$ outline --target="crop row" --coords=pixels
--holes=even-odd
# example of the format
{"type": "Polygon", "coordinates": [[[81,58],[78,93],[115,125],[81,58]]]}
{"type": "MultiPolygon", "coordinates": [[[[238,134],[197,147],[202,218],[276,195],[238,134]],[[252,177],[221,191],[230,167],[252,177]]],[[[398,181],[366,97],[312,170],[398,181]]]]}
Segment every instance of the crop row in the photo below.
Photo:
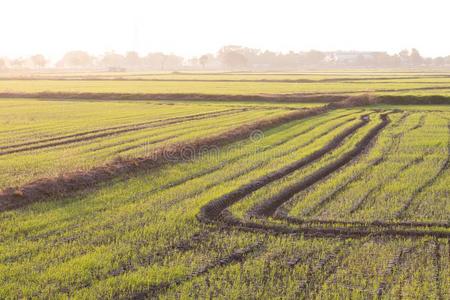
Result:
{"type": "MultiPolygon", "coordinates": [[[[136,157],[151,153],[155,149],[165,144],[185,141],[208,135],[216,134],[237,126],[273,116],[281,115],[287,112],[282,109],[262,109],[249,111],[244,109],[215,109],[205,113],[199,113],[186,117],[186,113],[180,112],[181,117],[171,117],[166,119],[150,121],[145,125],[138,126],[129,124],[127,128],[109,130],[99,133],[92,133],[81,136],[76,133],[71,133],[67,135],[55,134],[56,137],[45,137],[15,144],[23,144],[14,148],[11,143],[1,146],[9,149],[0,150],[3,154],[0,158],[0,165],[3,171],[0,177],[0,187],[4,188],[10,186],[20,185],[41,177],[53,177],[72,170],[85,170],[97,165],[101,165],[118,157],[136,157]],[[56,139],[49,142],[48,139],[56,139]],[[24,147],[24,143],[30,144],[24,147]]],[[[104,129],[95,129],[95,131],[104,129]]]]}
{"type": "MultiPolygon", "coordinates": [[[[374,128],[381,124],[380,113],[357,110],[338,110],[306,119],[294,121],[267,131],[257,140],[245,140],[225,147],[213,155],[204,155],[195,160],[165,166],[158,170],[124,180],[114,181],[98,188],[62,200],[36,203],[24,209],[0,213],[0,297],[138,298],[151,296],[170,299],[181,297],[202,298],[278,298],[368,298],[379,294],[383,297],[441,295],[444,300],[448,295],[449,245],[447,239],[435,239],[425,234],[423,238],[404,238],[370,232],[362,238],[310,237],[302,232],[302,226],[277,220],[254,220],[262,228],[269,225],[292,230],[292,234],[276,235],[266,230],[249,230],[220,223],[209,225],[198,222],[196,216],[204,205],[255,180],[291,164],[326,146],[331,140],[361,122],[360,116],[369,115],[370,121],[345,138],[337,147],[309,165],[296,171],[281,181],[275,181],[229,208],[236,217],[244,217],[250,208],[343,156],[356,146],[374,128]]],[[[332,178],[353,168],[359,171],[365,161],[373,161],[387,153],[391,153],[373,168],[384,163],[414,141],[414,136],[424,128],[438,136],[442,135],[443,114],[425,119],[422,127],[407,133],[419,123],[422,114],[414,113],[407,116],[400,112],[388,114],[391,122],[359,157],[328,177],[332,178]],[[391,144],[389,137],[398,133],[398,139],[391,144]],[[439,120],[438,125],[429,127],[435,119],[439,120]]],[[[443,186],[442,175],[432,186],[443,186]]],[[[446,139],[438,143],[446,150],[446,139]]],[[[303,227],[322,229],[321,225],[303,227]]],[[[353,178],[351,172],[341,178],[353,178]]],[[[295,206],[300,198],[291,203],[295,206]]]]}

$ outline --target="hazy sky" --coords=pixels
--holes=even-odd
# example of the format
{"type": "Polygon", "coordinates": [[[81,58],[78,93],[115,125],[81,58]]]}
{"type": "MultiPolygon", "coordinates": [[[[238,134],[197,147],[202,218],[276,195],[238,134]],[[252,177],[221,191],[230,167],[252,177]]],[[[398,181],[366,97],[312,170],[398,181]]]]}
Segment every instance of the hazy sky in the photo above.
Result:
{"type": "Polygon", "coordinates": [[[161,51],[190,56],[208,52],[216,52],[222,45],[235,44],[278,51],[315,49],[322,50],[385,50],[391,53],[407,48],[416,47],[426,56],[450,55],[450,41],[448,32],[450,28],[450,2],[445,0],[414,1],[410,0],[319,0],[297,1],[279,0],[273,1],[227,0],[110,0],[0,0],[0,56],[23,56],[41,52],[54,58],[69,50],[80,49],[96,54],[111,50],[123,53],[130,50],[136,50],[143,54],[152,51],[161,51]]]}

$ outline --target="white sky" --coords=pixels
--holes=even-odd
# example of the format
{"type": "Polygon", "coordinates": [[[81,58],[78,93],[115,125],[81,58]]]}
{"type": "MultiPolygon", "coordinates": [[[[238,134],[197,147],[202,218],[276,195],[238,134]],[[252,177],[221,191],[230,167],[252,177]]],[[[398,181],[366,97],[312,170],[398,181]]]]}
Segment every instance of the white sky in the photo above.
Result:
{"type": "Polygon", "coordinates": [[[313,49],[324,50],[382,50],[394,53],[406,48],[417,47],[424,56],[450,55],[450,1],[442,0],[417,1],[413,0],[304,0],[266,0],[117,0],[0,0],[0,56],[18,57],[39,53],[55,58],[70,50],[85,50],[96,55],[111,50],[121,53],[134,49],[143,55],[151,51],[161,51],[190,56],[217,51],[222,45],[235,44],[277,51],[296,51],[313,49]]]}

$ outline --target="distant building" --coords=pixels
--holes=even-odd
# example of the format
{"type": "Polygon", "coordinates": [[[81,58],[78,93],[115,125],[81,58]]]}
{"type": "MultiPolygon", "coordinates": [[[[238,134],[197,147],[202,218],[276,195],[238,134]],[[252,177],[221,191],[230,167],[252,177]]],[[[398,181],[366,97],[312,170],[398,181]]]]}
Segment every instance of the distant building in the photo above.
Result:
{"type": "Polygon", "coordinates": [[[379,52],[367,52],[347,51],[339,51],[335,52],[332,52],[326,53],[325,61],[330,62],[334,62],[338,64],[354,64],[360,62],[367,61],[371,61],[375,60],[376,57],[379,52]]]}

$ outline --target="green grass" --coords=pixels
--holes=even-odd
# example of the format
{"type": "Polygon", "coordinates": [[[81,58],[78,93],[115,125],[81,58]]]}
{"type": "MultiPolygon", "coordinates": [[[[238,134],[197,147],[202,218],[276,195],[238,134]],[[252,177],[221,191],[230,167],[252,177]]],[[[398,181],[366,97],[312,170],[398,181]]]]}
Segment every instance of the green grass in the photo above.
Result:
{"type": "MultiPolygon", "coordinates": [[[[264,132],[263,139],[241,141],[193,161],[169,165],[128,179],[120,179],[68,198],[37,203],[21,209],[0,213],[0,298],[125,298],[154,290],[161,299],[217,298],[226,299],[249,298],[352,298],[363,299],[375,296],[382,286],[383,298],[448,297],[449,278],[448,240],[427,238],[367,238],[358,239],[314,238],[246,232],[231,228],[221,230],[217,226],[200,223],[195,217],[202,206],[218,197],[307,155],[356,122],[360,114],[371,113],[371,121],[345,140],[338,148],[312,164],[278,181],[266,186],[230,208],[230,212],[239,217],[244,217],[247,209],[341,156],[379,122],[378,111],[354,109],[334,111],[304,120],[295,121],[264,132]],[[242,261],[213,265],[217,261],[260,240],[262,245],[244,256],[242,261]],[[192,234],[207,232],[203,238],[191,240],[192,234]],[[204,274],[196,272],[212,265],[204,274]],[[404,252],[402,259],[397,261],[395,257],[404,252]]],[[[404,117],[402,112],[390,114],[391,122],[375,141],[373,146],[359,158],[305,192],[295,195],[289,211],[294,216],[357,172],[363,172],[365,177],[355,181],[312,217],[352,219],[345,208],[357,195],[396,171],[402,165],[432,150],[415,170],[399,176],[374,196],[373,209],[369,206],[356,214],[356,219],[377,218],[381,212],[388,218],[418,184],[417,179],[426,180],[434,175],[447,153],[448,134],[447,121],[450,116],[447,112],[414,112],[404,117]],[[364,169],[370,162],[386,152],[386,160],[371,169],[364,169]],[[394,149],[390,148],[396,134],[400,134],[394,149]],[[397,181],[407,188],[396,191],[397,181]],[[414,128],[420,123],[423,115],[423,127],[414,128]]],[[[403,220],[443,221],[449,215],[448,204],[441,196],[448,192],[449,177],[444,175],[416,198],[403,220]]],[[[254,111],[248,117],[255,118],[259,112],[254,111]]]]}
{"type": "Polygon", "coordinates": [[[442,174],[438,172],[443,167],[449,154],[448,146],[449,142],[448,113],[413,113],[405,118],[392,123],[380,136],[375,146],[367,156],[362,158],[350,167],[343,170],[314,188],[297,195],[293,200],[294,204],[290,213],[295,216],[303,216],[304,212],[315,203],[325,196],[330,194],[355,174],[358,178],[348,184],[345,189],[335,193],[326,206],[322,208],[310,217],[314,219],[335,219],[339,220],[382,221],[395,219],[395,213],[401,209],[407,199],[414,197],[413,206],[430,207],[426,210],[410,208],[407,212],[410,220],[432,221],[448,221],[449,211],[445,203],[438,195],[443,193],[443,182],[448,182],[450,174],[446,168],[442,174]],[[432,182],[421,191],[419,195],[413,195],[417,190],[438,175],[438,182],[432,182]],[[352,213],[352,207],[364,198],[360,209],[352,213]],[[371,162],[381,157],[385,159],[380,163],[370,167],[371,162]]]}
{"type": "MultiPolygon", "coordinates": [[[[255,139],[240,140],[183,162],[165,164],[161,167],[105,182],[96,187],[59,198],[51,198],[15,210],[0,212],[0,299],[124,299],[138,297],[169,299],[393,299],[450,299],[450,246],[448,238],[437,238],[437,233],[450,234],[448,226],[402,226],[397,222],[449,222],[450,169],[448,165],[450,138],[450,111],[447,105],[380,105],[338,109],[312,117],[290,122],[264,132],[255,139]],[[370,118],[368,124],[356,130],[332,150],[301,168],[256,190],[227,208],[227,214],[244,223],[251,222],[265,228],[272,226],[298,232],[306,229],[354,231],[368,229],[371,234],[355,238],[331,235],[277,234],[266,230],[248,231],[216,221],[209,224],[198,221],[197,216],[203,206],[256,180],[306,157],[324,146],[340,133],[360,122],[360,116],[368,114],[370,118]],[[380,123],[380,115],[387,113],[390,121],[361,154],[342,167],[286,200],[281,208],[292,220],[274,218],[248,219],[249,210],[328,166],[351,151],[366,134],[380,123]],[[382,221],[401,232],[428,232],[424,237],[400,237],[373,225],[372,221],[382,221]],[[327,226],[316,221],[332,221],[327,226]],[[293,218],[307,223],[294,224],[293,218]],[[367,225],[348,224],[357,221],[367,225]]],[[[146,156],[158,147],[221,133],[241,125],[286,114],[292,109],[318,107],[320,103],[297,103],[218,101],[100,101],[0,99],[0,152],[10,149],[24,151],[0,155],[0,189],[77,170],[86,170],[121,157],[146,156]],[[135,128],[143,123],[154,125],[119,133],[117,127],[135,128]],[[24,143],[46,147],[28,151],[24,143]],[[81,135],[89,140],[71,141],[72,136],[81,135]],[[51,145],[54,138],[67,144],[51,145]],[[94,138],[99,132],[108,134],[94,138]]],[[[288,74],[277,73],[157,74],[136,73],[42,74],[34,76],[110,79],[117,78],[195,80],[199,81],[0,80],[0,91],[64,91],[85,92],[243,94],[320,92],[331,93],[372,91],[392,95],[446,95],[450,89],[426,90],[405,90],[450,85],[443,73],[331,70],[288,74]],[[299,80],[316,80],[311,83],[252,82],[229,82],[233,80],[299,80]]]]}
{"type": "Polygon", "coordinates": [[[440,94],[440,90],[415,90],[421,88],[440,87],[446,95],[450,87],[450,80],[446,82],[426,82],[418,83],[398,80],[394,82],[369,82],[361,81],[339,82],[322,82],[300,83],[278,82],[234,82],[220,81],[216,82],[198,81],[133,81],[81,80],[74,81],[66,80],[0,80],[0,92],[26,92],[30,93],[41,92],[72,92],[77,93],[81,92],[100,93],[147,93],[180,94],[184,93],[203,94],[243,95],[262,94],[318,93],[361,93],[365,92],[382,93],[387,90],[391,93],[396,91],[400,94],[411,94],[415,95],[430,94],[440,94]]]}
{"type": "MultiPolygon", "coordinates": [[[[76,170],[86,170],[98,165],[102,165],[120,157],[137,157],[149,155],[154,149],[166,145],[220,133],[241,125],[265,118],[284,114],[290,112],[280,107],[274,107],[238,105],[202,104],[143,102],[87,102],[19,100],[0,101],[0,118],[1,122],[0,147],[5,147],[32,142],[34,146],[47,146],[39,149],[0,155],[0,188],[21,185],[38,178],[49,177],[76,170]],[[113,134],[115,130],[110,128],[126,125],[138,124],[139,123],[162,121],[154,126],[140,130],[113,134]],[[74,137],[65,137],[95,130],[104,130],[108,135],[86,140],[73,141],[74,137]],[[212,116],[164,125],[165,120],[182,117],[199,115],[200,114],[213,114],[212,116]],[[46,141],[59,136],[61,142],[74,141],[64,145],[52,145],[53,141],[46,141]]],[[[27,150],[27,146],[17,146],[12,148],[0,149],[0,152],[15,150],[27,150]]],[[[83,134],[83,138],[95,137],[98,133],[83,134]]]]}

